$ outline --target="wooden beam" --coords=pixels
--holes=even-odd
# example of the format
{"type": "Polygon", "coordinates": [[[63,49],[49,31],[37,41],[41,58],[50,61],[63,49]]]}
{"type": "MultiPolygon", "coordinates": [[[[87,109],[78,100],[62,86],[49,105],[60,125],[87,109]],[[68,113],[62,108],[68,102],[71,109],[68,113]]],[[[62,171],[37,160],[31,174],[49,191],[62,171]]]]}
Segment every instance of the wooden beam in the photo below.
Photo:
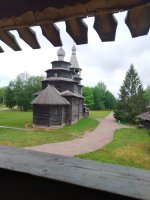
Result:
{"type": "Polygon", "coordinates": [[[77,45],[82,44],[87,44],[88,42],[87,32],[88,30],[86,23],[81,19],[83,18],[73,18],[65,21],[66,25],[66,30],[67,32],[72,38],[77,45]]]}
{"type": "Polygon", "coordinates": [[[70,192],[73,199],[85,199],[83,198],[98,200],[103,199],[110,200],[118,200],[137,199],[150,200],[150,171],[136,168],[109,164],[76,158],[71,158],[63,156],[21,149],[1,146],[0,149],[0,196],[2,200],[6,199],[21,200],[31,199],[35,200],[62,199],[70,199],[70,192]]]}
{"type": "Polygon", "coordinates": [[[96,31],[98,34],[100,38],[103,42],[110,41],[114,41],[115,39],[117,25],[117,21],[113,14],[107,14],[103,13],[105,14],[100,14],[95,16],[95,21],[93,26],[96,31]]]}
{"type": "Polygon", "coordinates": [[[0,45],[0,53],[3,53],[4,51],[0,45]]]}
{"type": "Polygon", "coordinates": [[[15,38],[15,36],[8,31],[0,31],[0,40],[2,41],[15,51],[20,51],[21,49],[15,38]]]}
{"type": "Polygon", "coordinates": [[[17,30],[20,37],[22,39],[32,48],[35,49],[39,49],[40,47],[40,46],[36,37],[36,35],[34,31],[30,28],[26,27],[27,28],[18,28],[17,30]]]}
{"type": "Polygon", "coordinates": [[[86,16],[87,15],[91,12],[97,12],[97,13],[101,10],[107,12],[105,11],[111,12],[116,11],[116,12],[134,8],[134,7],[143,5],[150,2],[150,0],[131,0],[133,1],[125,0],[75,0],[47,0],[43,1],[39,0],[20,0],[6,0],[0,2],[0,18],[8,18],[14,16],[20,16],[29,11],[36,13],[44,11],[48,8],[55,9],[55,12],[53,12],[53,16],[55,16],[56,11],[61,9],[66,11],[67,8],[68,12],[63,12],[63,15],[67,16],[70,15],[70,11],[75,13],[74,17],[75,16],[80,15],[86,12],[86,16]]]}
{"type": "Polygon", "coordinates": [[[59,29],[55,24],[51,23],[43,23],[45,24],[41,24],[42,33],[53,45],[53,46],[57,47],[58,46],[62,46],[62,41],[61,41],[59,29]]]}
{"type": "Polygon", "coordinates": [[[148,34],[150,27],[150,6],[146,6],[148,7],[136,8],[132,10],[128,11],[125,21],[125,22],[128,27],[133,38],[136,37],[148,34]]]}

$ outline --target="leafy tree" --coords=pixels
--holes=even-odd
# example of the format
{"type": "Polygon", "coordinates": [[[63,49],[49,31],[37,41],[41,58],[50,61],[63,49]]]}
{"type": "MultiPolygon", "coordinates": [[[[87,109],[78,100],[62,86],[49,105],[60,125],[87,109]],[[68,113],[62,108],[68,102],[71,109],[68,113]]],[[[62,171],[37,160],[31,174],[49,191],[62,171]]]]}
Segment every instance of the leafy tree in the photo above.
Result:
{"type": "Polygon", "coordinates": [[[97,86],[104,90],[105,91],[106,91],[106,87],[107,88],[105,83],[101,81],[97,83],[97,86]]]}
{"type": "Polygon", "coordinates": [[[15,86],[13,81],[12,80],[6,88],[5,91],[5,103],[8,108],[12,108],[16,105],[15,94],[15,86]]]}
{"type": "Polygon", "coordinates": [[[106,87],[104,83],[103,82],[99,82],[96,86],[92,88],[93,96],[94,100],[94,104],[93,109],[96,110],[100,110],[105,109],[105,93],[106,87]]]}
{"type": "Polygon", "coordinates": [[[116,111],[115,109],[114,116],[115,118],[123,121],[128,122],[134,123],[136,119],[136,115],[140,114],[141,113],[145,110],[145,103],[144,92],[142,84],[137,72],[136,71],[133,65],[132,64],[126,74],[125,79],[120,89],[119,100],[117,104],[116,111]]]}
{"type": "Polygon", "coordinates": [[[117,101],[115,97],[110,91],[106,90],[105,95],[105,107],[106,109],[110,109],[111,110],[115,108],[117,101]]]}
{"type": "Polygon", "coordinates": [[[147,105],[150,105],[150,86],[147,86],[146,90],[144,91],[144,95],[146,102],[147,105]]]}
{"type": "Polygon", "coordinates": [[[9,107],[14,106],[14,104],[18,106],[20,109],[25,111],[31,108],[31,104],[30,104],[33,98],[33,93],[38,92],[40,89],[41,91],[41,82],[43,79],[43,77],[41,76],[31,76],[27,73],[25,72],[20,74],[19,74],[15,80],[10,82],[9,86],[7,87],[6,94],[6,102],[8,106],[9,107]]]}
{"type": "Polygon", "coordinates": [[[4,104],[5,100],[5,93],[6,87],[1,87],[0,90],[0,104],[4,104]]]}
{"type": "Polygon", "coordinates": [[[87,86],[82,88],[82,93],[84,97],[84,102],[87,106],[88,108],[92,109],[94,104],[93,95],[92,91],[90,87],[87,86]]]}
{"type": "Polygon", "coordinates": [[[41,90],[41,82],[43,79],[43,77],[41,76],[31,76],[27,73],[25,72],[20,74],[19,74],[16,79],[15,84],[15,92],[16,102],[20,109],[25,111],[29,109],[31,106],[31,104],[30,104],[33,98],[33,93],[37,92],[37,91],[41,90]]]}
{"type": "Polygon", "coordinates": [[[18,75],[15,81],[15,94],[16,102],[20,109],[20,110],[24,110],[24,111],[28,109],[30,106],[29,98],[29,94],[27,90],[27,86],[29,78],[29,74],[25,72],[26,73],[22,73],[18,75]]]}
{"type": "Polygon", "coordinates": [[[106,84],[103,82],[97,82],[99,83],[95,86],[91,88],[89,87],[83,87],[82,91],[83,97],[84,95],[85,100],[84,100],[87,105],[90,109],[98,110],[107,109],[114,109],[114,108],[116,104],[116,99],[112,93],[110,91],[106,90],[106,84]]]}

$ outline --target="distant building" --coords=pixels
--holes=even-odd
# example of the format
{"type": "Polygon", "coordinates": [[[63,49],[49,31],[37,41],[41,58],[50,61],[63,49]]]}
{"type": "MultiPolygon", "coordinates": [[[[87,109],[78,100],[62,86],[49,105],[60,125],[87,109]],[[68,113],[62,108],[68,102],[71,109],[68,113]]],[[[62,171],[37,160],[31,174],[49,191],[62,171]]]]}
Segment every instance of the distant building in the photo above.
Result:
{"type": "Polygon", "coordinates": [[[140,121],[142,126],[146,129],[150,130],[150,105],[148,106],[147,107],[148,111],[143,113],[136,116],[140,121]]]}
{"type": "Polygon", "coordinates": [[[86,111],[83,104],[84,99],[81,93],[82,86],[81,83],[81,70],[79,67],[76,55],[76,48],[74,45],[72,48],[72,53],[71,57],[70,62],[64,61],[65,51],[61,48],[57,51],[58,60],[52,62],[52,68],[46,71],[47,75],[46,79],[42,81],[42,91],[38,93],[34,100],[31,102],[33,105],[33,125],[35,126],[58,127],[62,126],[66,124],[71,124],[75,122],[83,117],[87,115],[86,111]]]}

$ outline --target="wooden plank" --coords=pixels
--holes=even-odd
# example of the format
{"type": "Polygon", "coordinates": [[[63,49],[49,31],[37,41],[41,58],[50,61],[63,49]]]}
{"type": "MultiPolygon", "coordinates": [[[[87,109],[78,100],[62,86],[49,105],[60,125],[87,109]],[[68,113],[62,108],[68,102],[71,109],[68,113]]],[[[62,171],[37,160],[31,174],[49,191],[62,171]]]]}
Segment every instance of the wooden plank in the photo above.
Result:
{"type": "Polygon", "coordinates": [[[2,41],[15,51],[20,51],[21,49],[15,38],[15,36],[8,31],[0,31],[0,40],[2,41]]]}
{"type": "Polygon", "coordinates": [[[18,28],[17,30],[19,35],[21,39],[25,41],[31,48],[35,49],[39,49],[40,47],[40,46],[36,37],[36,36],[35,32],[30,28],[26,27],[24,28],[18,28]]]}
{"type": "Polygon", "coordinates": [[[87,44],[88,40],[87,33],[88,29],[86,23],[81,19],[83,18],[72,18],[70,19],[65,21],[66,25],[66,30],[67,32],[72,38],[77,45],[82,44],[87,44]]]}
{"type": "MultiPolygon", "coordinates": [[[[115,199],[113,194],[124,197],[123,199],[128,199],[132,198],[139,199],[143,199],[150,200],[150,171],[135,168],[125,167],[115,165],[100,163],[92,161],[82,159],[65,157],[65,156],[56,155],[37,152],[26,150],[0,146],[0,172],[2,169],[25,174],[29,174],[33,176],[44,178],[48,180],[53,180],[58,182],[62,182],[80,187],[81,187],[81,193],[84,188],[89,188],[89,190],[93,190],[98,192],[105,192],[112,195],[113,199],[115,199]]],[[[0,175],[0,180],[2,180],[1,177],[0,175]]],[[[53,191],[50,192],[53,194],[53,191]]],[[[39,192],[42,193],[42,191],[39,192]]]]}
{"type": "Polygon", "coordinates": [[[41,23],[50,22],[52,23],[69,19],[70,18],[82,17],[83,18],[89,16],[93,16],[100,13],[115,13],[140,6],[140,7],[150,5],[150,0],[134,0],[130,1],[126,0],[99,0],[101,1],[95,0],[77,0],[79,1],[71,0],[62,0],[64,1],[56,0],[48,0],[44,1],[38,0],[35,1],[23,0],[20,2],[20,0],[5,1],[0,2],[0,29],[7,30],[18,29],[16,28],[22,27],[40,25],[41,23]]]}
{"type": "MultiPolygon", "coordinates": [[[[40,12],[47,8],[53,8],[58,9],[69,8],[68,10],[69,14],[70,14],[69,10],[73,11],[79,15],[83,14],[87,11],[85,10],[88,9],[89,14],[91,10],[97,12],[95,11],[99,12],[99,10],[106,11],[114,10],[117,11],[121,11],[125,10],[130,9],[137,6],[141,6],[149,2],[150,2],[150,0],[131,0],[133,1],[125,0],[102,0],[98,1],[92,0],[47,0],[44,1],[38,0],[35,1],[23,0],[20,3],[20,0],[14,0],[10,1],[8,0],[4,0],[6,1],[1,1],[0,6],[0,18],[3,18],[13,16],[18,16],[22,15],[26,12],[28,11],[32,11],[33,13],[40,12]],[[73,10],[70,8],[74,8],[73,10]]],[[[66,12],[62,14],[68,16],[66,12]]]]}
{"type": "Polygon", "coordinates": [[[0,45],[0,53],[3,53],[4,51],[0,45]]]}
{"type": "Polygon", "coordinates": [[[138,8],[128,11],[125,21],[125,22],[128,27],[133,38],[136,37],[144,35],[147,35],[149,31],[150,27],[150,6],[148,6],[146,7],[138,8]]]}
{"type": "Polygon", "coordinates": [[[43,23],[45,24],[41,24],[42,33],[55,47],[60,46],[62,46],[62,41],[61,41],[59,29],[55,24],[51,23],[43,23]]]}
{"type": "Polygon", "coordinates": [[[109,14],[103,13],[105,14],[100,14],[95,16],[94,28],[98,34],[100,38],[103,42],[110,41],[114,41],[115,39],[117,25],[117,21],[115,17],[114,18],[113,14],[109,14]]]}

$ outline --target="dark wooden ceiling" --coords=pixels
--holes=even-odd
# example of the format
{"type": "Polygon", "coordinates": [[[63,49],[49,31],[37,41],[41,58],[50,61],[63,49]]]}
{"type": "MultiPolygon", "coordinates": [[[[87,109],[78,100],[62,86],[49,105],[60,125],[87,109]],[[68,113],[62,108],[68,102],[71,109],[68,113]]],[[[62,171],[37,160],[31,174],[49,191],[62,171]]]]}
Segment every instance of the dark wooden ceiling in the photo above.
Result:
{"type": "MultiPolygon", "coordinates": [[[[36,26],[40,26],[42,30],[43,35],[55,46],[62,46],[62,41],[60,35],[59,30],[55,23],[55,22],[64,21],[66,25],[66,31],[72,38],[76,44],[84,44],[88,43],[88,37],[87,35],[88,27],[82,19],[92,15],[95,19],[93,27],[98,34],[100,38],[103,42],[108,41],[114,41],[115,39],[117,25],[117,21],[113,14],[119,12],[128,10],[125,22],[129,29],[132,37],[142,36],[148,34],[150,26],[150,0],[92,0],[42,0],[6,0],[0,2],[0,40],[16,51],[21,50],[19,45],[16,40],[15,36],[8,31],[16,29],[21,39],[25,41],[28,45],[34,49],[41,48],[36,37],[36,33],[29,27],[36,26]]],[[[0,48],[0,52],[4,52],[1,46],[0,48]]]]}

